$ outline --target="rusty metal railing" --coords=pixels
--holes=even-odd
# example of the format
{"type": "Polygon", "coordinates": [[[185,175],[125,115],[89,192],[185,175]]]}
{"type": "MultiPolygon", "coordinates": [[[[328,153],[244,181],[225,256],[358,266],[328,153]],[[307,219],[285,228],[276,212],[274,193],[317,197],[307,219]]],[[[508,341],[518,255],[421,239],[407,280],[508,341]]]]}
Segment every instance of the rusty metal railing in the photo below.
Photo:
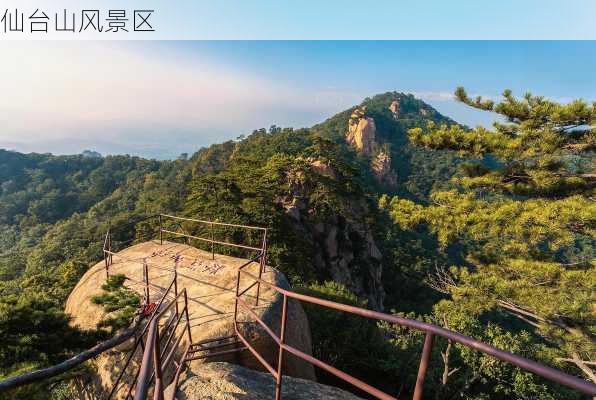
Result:
{"type": "Polygon", "coordinates": [[[297,293],[279,287],[245,270],[250,261],[238,269],[234,323],[235,331],[237,336],[255,357],[276,380],[275,393],[275,399],[280,400],[282,396],[283,365],[284,355],[287,352],[312,364],[328,372],[379,399],[386,400],[396,400],[396,398],[352,376],[285,343],[285,336],[287,328],[287,311],[288,299],[302,301],[328,308],[399,325],[426,333],[413,396],[413,400],[421,400],[423,396],[424,381],[428,369],[434,336],[439,336],[483,353],[537,375],[575,390],[596,397],[596,385],[587,381],[533,361],[502,350],[458,333],[430,324],[335,302],[297,293]],[[265,324],[242,297],[256,282],[265,285],[283,296],[279,336],[275,334],[271,328],[265,324]],[[239,330],[237,321],[238,315],[238,305],[250,314],[279,347],[277,364],[275,368],[261,356],[239,330]],[[241,273],[255,280],[248,288],[240,290],[241,273]]]}
{"type": "Polygon", "coordinates": [[[188,301],[186,289],[183,289],[175,298],[159,311],[149,324],[147,339],[142,361],[135,389],[134,400],[146,400],[153,381],[153,399],[158,400],[164,400],[164,375],[173,362],[177,365],[174,375],[174,379],[177,384],[181,372],[184,367],[186,355],[192,343],[192,338],[188,313],[188,301]],[[185,334],[189,338],[184,351],[179,361],[175,361],[176,352],[185,334]],[[159,323],[162,317],[170,312],[171,316],[169,321],[164,324],[161,329],[159,323]],[[176,332],[183,317],[185,317],[185,324],[181,332],[177,337],[176,332]],[[184,304],[182,311],[178,309],[178,300],[183,298],[184,304]],[[161,344],[165,336],[165,344],[161,344]]]}
{"type": "MultiPolygon", "coordinates": [[[[174,378],[176,386],[187,359],[196,359],[201,357],[188,355],[196,351],[193,347],[188,310],[187,290],[178,291],[178,276],[186,276],[178,271],[176,262],[172,268],[149,262],[145,259],[132,259],[120,254],[114,249],[112,236],[114,232],[153,219],[158,220],[158,232],[160,245],[164,244],[164,235],[172,235],[179,238],[187,238],[189,245],[191,239],[210,243],[212,258],[215,259],[215,246],[222,246],[257,252],[258,256],[252,260],[260,259],[261,265],[259,276],[261,276],[266,258],[267,244],[267,228],[236,224],[231,224],[158,214],[108,229],[105,236],[103,249],[106,272],[106,277],[110,277],[110,268],[114,263],[114,258],[128,262],[137,263],[142,267],[143,278],[142,282],[129,277],[127,279],[144,285],[145,304],[150,304],[150,288],[154,287],[149,278],[149,267],[174,273],[174,278],[163,294],[149,322],[136,341],[109,395],[108,399],[118,392],[120,383],[139,345],[143,350],[143,360],[133,379],[135,385],[130,385],[125,399],[131,398],[134,387],[134,399],[146,399],[154,380],[153,391],[155,399],[162,400],[164,395],[164,374],[172,362],[176,363],[174,378]],[[260,232],[260,247],[215,239],[214,227],[228,227],[260,232]],[[202,224],[210,228],[210,238],[191,234],[184,230],[179,221],[195,224],[202,224]],[[184,333],[188,333],[188,342],[179,361],[175,362],[174,357],[183,337],[184,333]],[[176,331],[183,316],[187,317],[183,333],[173,340],[176,331]],[[174,316],[160,329],[160,319],[173,308],[174,316]],[[166,221],[175,221],[178,229],[174,230],[164,227],[166,221]],[[162,308],[163,302],[173,289],[174,299],[162,308]],[[170,332],[163,348],[161,344],[164,332],[170,332]],[[184,298],[184,307],[180,311],[178,301],[184,298]],[[142,342],[146,333],[147,339],[142,342]],[[167,348],[172,343],[171,349],[167,348]]],[[[260,283],[257,283],[257,305],[259,300],[260,283]]],[[[133,239],[122,243],[128,244],[137,239],[133,239]]],[[[228,353],[233,350],[227,350],[220,353],[228,353]]],[[[229,343],[215,346],[228,346],[229,343]]]]}
{"type": "Polygon", "coordinates": [[[267,229],[260,227],[246,225],[226,223],[189,218],[185,217],[181,217],[165,214],[159,214],[160,228],[160,240],[163,244],[163,233],[165,233],[180,237],[183,237],[211,244],[212,258],[215,254],[215,245],[236,248],[245,250],[261,252],[266,245],[266,239],[267,229]],[[215,239],[215,227],[223,227],[238,228],[249,231],[257,231],[261,233],[261,247],[251,246],[243,244],[229,242],[215,239]],[[181,221],[208,226],[210,231],[210,238],[188,234],[187,232],[173,231],[163,228],[163,224],[165,220],[181,221]]]}
{"type": "MultiPolygon", "coordinates": [[[[213,259],[215,259],[215,252],[216,246],[238,249],[245,251],[262,253],[266,259],[267,249],[267,229],[262,227],[238,224],[225,223],[184,217],[180,217],[166,214],[155,214],[140,219],[136,221],[130,222],[113,227],[109,226],[105,235],[103,249],[106,277],[109,277],[109,268],[113,263],[113,258],[119,250],[113,248],[113,234],[118,231],[122,231],[143,222],[155,220],[157,225],[157,235],[161,245],[164,241],[164,234],[173,236],[175,238],[184,238],[210,244],[210,251],[213,259]],[[215,227],[230,228],[238,228],[248,232],[257,232],[259,236],[259,247],[255,246],[216,239],[215,232],[215,227]],[[200,236],[191,234],[185,231],[181,225],[182,222],[201,225],[209,228],[209,237],[200,236]],[[167,221],[176,223],[177,230],[166,226],[167,221]]],[[[130,244],[135,238],[119,244],[130,244]]],[[[151,239],[149,236],[144,239],[151,239]]]]}
{"type": "MultiPolygon", "coordinates": [[[[122,378],[139,346],[144,350],[142,362],[133,378],[133,384],[129,386],[126,398],[131,398],[134,389],[134,400],[146,399],[152,387],[154,400],[164,400],[164,376],[173,362],[176,366],[172,380],[177,388],[181,372],[189,360],[209,357],[205,355],[190,355],[202,348],[201,343],[193,344],[188,309],[187,289],[178,290],[178,275],[185,276],[178,272],[176,264],[171,268],[149,263],[145,259],[130,259],[119,253],[113,246],[113,233],[118,230],[152,219],[157,219],[159,240],[163,244],[165,234],[211,244],[211,254],[215,259],[215,246],[224,246],[258,253],[238,269],[236,287],[234,313],[234,335],[244,347],[211,354],[215,355],[248,349],[263,366],[275,379],[275,400],[281,400],[284,371],[284,355],[289,353],[324,370],[375,397],[384,400],[396,400],[392,396],[286,343],[288,300],[302,301],[328,308],[395,324],[426,333],[412,399],[419,400],[423,398],[424,381],[428,370],[434,338],[438,336],[478,351],[537,375],[589,395],[596,396],[596,385],[589,382],[460,334],[434,325],[301,294],[279,287],[263,279],[262,275],[266,267],[267,255],[267,230],[263,228],[236,224],[231,224],[158,214],[109,229],[105,234],[103,250],[107,278],[115,257],[126,261],[139,263],[142,267],[143,277],[144,291],[145,303],[150,304],[150,287],[163,290],[149,281],[149,267],[173,272],[173,279],[150,315],[149,321],[136,339],[135,344],[110,393],[110,398],[117,392],[122,378]],[[256,286],[255,307],[259,302],[261,285],[265,285],[282,296],[280,331],[279,336],[262,320],[243,297],[256,286]],[[278,355],[275,367],[268,362],[250,343],[240,330],[238,324],[238,316],[240,307],[256,321],[278,346],[278,355]],[[239,228],[257,231],[262,235],[260,247],[215,239],[215,226],[239,228]],[[186,232],[180,222],[203,224],[209,227],[210,238],[186,232]],[[179,360],[174,359],[185,334],[189,338],[179,360]],[[259,269],[256,275],[245,269],[253,263],[258,263],[259,269]],[[243,275],[252,279],[252,283],[241,289],[241,279],[243,275]],[[176,222],[178,229],[164,228],[164,221],[176,222]],[[159,322],[168,312],[170,317],[163,325],[159,322]],[[166,302],[167,297],[173,290],[173,300],[166,302]],[[180,333],[176,333],[184,318],[185,322],[180,333]],[[182,298],[185,304],[180,311],[179,303],[182,298]]],[[[236,344],[222,342],[205,349],[211,350],[236,344]]],[[[203,342],[233,338],[229,336],[203,342]]]]}
{"type": "MultiPolygon", "coordinates": [[[[128,354],[107,398],[111,399],[120,390],[125,372],[131,372],[129,367],[139,347],[143,350],[143,362],[132,378],[133,384],[128,387],[126,399],[132,398],[132,391],[136,387],[135,398],[146,398],[146,393],[154,378],[158,383],[162,379],[163,371],[173,362],[177,364],[174,378],[177,383],[188,354],[190,360],[231,353],[232,349],[205,355],[195,355],[201,351],[230,346],[236,343],[219,343],[213,346],[205,347],[202,343],[192,344],[190,325],[188,314],[188,302],[186,290],[178,291],[178,275],[185,277],[189,276],[179,273],[175,262],[173,269],[162,265],[148,262],[147,258],[137,259],[129,258],[119,253],[123,246],[141,240],[159,239],[160,244],[164,244],[164,235],[172,235],[179,238],[186,238],[190,244],[191,240],[210,243],[211,257],[215,260],[215,246],[221,246],[259,253],[262,267],[258,276],[261,276],[266,257],[267,247],[267,228],[180,217],[164,214],[148,215],[137,220],[109,227],[103,239],[103,251],[106,279],[110,277],[110,268],[114,263],[114,258],[131,263],[138,263],[143,275],[142,280],[127,276],[127,280],[143,285],[144,305],[156,305],[146,316],[149,321],[134,336],[134,344],[128,354]],[[239,228],[245,231],[259,233],[260,247],[216,239],[215,234],[215,227],[224,227],[239,228]],[[172,281],[159,298],[157,305],[151,303],[150,289],[164,290],[149,280],[149,267],[174,273],[172,281]],[[189,342],[179,363],[174,360],[175,350],[181,343],[182,334],[174,340],[174,335],[183,315],[186,317],[185,331],[188,335],[189,342]],[[186,232],[180,222],[206,225],[211,230],[208,238],[186,232]],[[154,219],[158,231],[139,232],[137,225],[154,219]],[[114,234],[125,232],[132,227],[135,234],[132,239],[121,241],[114,241],[114,234]],[[174,317],[169,320],[163,328],[160,335],[159,320],[174,306],[174,317]],[[175,221],[178,229],[174,230],[164,227],[167,221],[175,221]],[[155,364],[153,374],[147,380],[147,370],[151,363],[155,364]],[[164,331],[170,332],[164,346],[160,351],[164,331]],[[162,309],[163,304],[172,290],[174,298],[162,309]],[[184,297],[184,307],[180,311],[179,300],[184,297]],[[148,348],[152,348],[152,356],[147,354],[148,348]],[[165,354],[171,343],[173,347],[165,354]],[[148,334],[146,342],[142,339],[148,334]],[[155,365],[162,365],[158,370],[155,365]],[[190,348],[195,344],[198,348],[190,348]]],[[[71,360],[53,367],[16,377],[2,382],[0,391],[57,375],[85,361],[87,352],[83,352],[71,360]]],[[[163,395],[163,385],[159,384],[156,393],[163,395]]],[[[259,299],[260,283],[257,283],[257,304],[259,299]]],[[[109,341],[97,347],[101,349],[113,341],[109,341]]],[[[233,349],[239,351],[244,349],[233,349]]]]}
{"type": "MultiPolygon", "coordinates": [[[[174,277],[154,308],[149,315],[149,319],[140,333],[135,339],[135,343],[129,353],[125,363],[113,384],[107,400],[112,399],[115,394],[119,391],[121,382],[125,372],[129,371],[128,367],[139,347],[144,351],[146,345],[143,340],[148,330],[158,314],[165,300],[174,287],[174,294],[176,300],[178,298],[177,287],[177,274],[175,273],[174,277]]],[[[134,385],[129,385],[127,395],[123,398],[127,399],[130,398],[134,385]]],[[[137,379],[141,370],[139,367],[133,378],[133,382],[137,380],[137,379]]],[[[149,296],[148,287],[147,285],[146,300],[146,304],[149,304],[149,296]]]]}

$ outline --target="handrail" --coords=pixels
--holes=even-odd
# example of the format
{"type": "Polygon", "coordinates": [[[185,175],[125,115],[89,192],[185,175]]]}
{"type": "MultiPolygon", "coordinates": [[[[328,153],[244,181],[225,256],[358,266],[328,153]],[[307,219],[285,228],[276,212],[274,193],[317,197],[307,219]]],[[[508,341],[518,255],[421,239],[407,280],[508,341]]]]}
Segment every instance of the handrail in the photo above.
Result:
{"type": "Polygon", "coordinates": [[[237,244],[221,241],[214,240],[192,235],[185,233],[183,233],[162,229],[162,232],[167,233],[173,234],[179,236],[211,243],[234,247],[241,248],[249,250],[259,251],[262,249],[256,247],[237,244]]]}
{"type": "Polygon", "coordinates": [[[106,232],[106,241],[105,239],[104,244],[103,251],[108,250],[110,245],[108,237],[111,237],[111,233],[122,230],[127,227],[136,225],[137,224],[159,216],[159,214],[152,214],[147,216],[146,216],[134,221],[128,222],[123,223],[115,226],[109,226],[106,232]]]}
{"type": "MultiPolygon", "coordinates": [[[[112,249],[112,233],[125,227],[129,227],[152,218],[157,218],[159,223],[159,242],[163,245],[164,233],[211,243],[212,258],[215,259],[215,245],[219,245],[259,252],[257,256],[252,258],[247,264],[260,260],[261,267],[259,271],[261,277],[265,262],[267,229],[248,225],[232,224],[181,217],[164,214],[154,214],[130,223],[109,228],[106,234],[103,251],[106,265],[106,274],[109,278],[109,268],[113,263],[113,256],[127,261],[142,264],[147,301],[149,300],[148,290],[150,285],[147,267],[150,267],[174,273],[174,279],[163,294],[150,322],[146,326],[143,333],[148,332],[141,365],[135,377],[136,384],[135,399],[145,399],[150,386],[155,377],[155,399],[163,399],[162,370],[166,369],[173,359],[175,350],[182,340],[182,334],[174,341],[175,332],[178,328],[183,312],[186,316],[186,323],[184,327],[189,339],[192,344],[190,324],[188,314],[188,305],[186,289],[178,293],[177,284],[178,271],[176,267],[170,268],[147,262],[146,258],[139,260],[129,258],[120,254],[112,249]],[[259,231],[263,233],[262,240],[262,247],[249,246],[215,239],[213,226],[225,226],[259,231]],[[211,239],[193,235],[186,232],[178,232],[164,228],[163,222],[168,219],[207,224],[211,229],[211,239]],[[176,321],[172,332],[168,335],[163,351],[159,351],[160,343],[160,332],[159,321],[166,311],[170,310],[174,303],[176,307],[176,321]],[[161,306],[173,286],[176,296],[162,311],[161,306]],[[178,301],[183,294],[185,307],[178,313],[178,301]],[[175,343],[168,354],[167,349],[171,342],[175,343]],[[150,371],[153,364],[153,372],[150,371]]],[[[178,378],[186,357],[185,355],[177,365],[176,380],[178,378]]],[[[257,305],[259,299],[260,283],[256,283],[257,289],[257,305]]],[[[118,381],[112,390],[111,396],[117,388],[118,381]]],[[[128,398],[134,386],[130,386],[128,398]]],[[[165,329],[169,328],[171,324],[167,323],[165,329]]],[[[182,225],[178,224],[178,228],[182,229],[182,225]]],[[[139,345],[137,341],[135,348],[139,345]]],[[[185,353],[189,353],[187,348],[185,353]]]]}
{"type": "MultiPolygon", "coordinates": [[[[133,348],[130,350],[130,354],[120,373],[115,381],[112,386],[112,389],[108,395],[108,399],[111,399],[114,394],[116,393],[121,380],[127,367],[131,361],[140,343],[142,346],[142,339],[145,334],[150,326],[150,325],[156,318],[158,312],[160,308],[174,284],[175,286],[176,275],[170,284],[161,297],[155,308],[152,312],[149,320],[138,337],[135,341],[133,348]]],[[[132,386],[129,390],[129,394],[132,388],[132,386]]],[[[147,297],[147,301],[149,300],[147,297]]]]}
{"type": "MultiPolygon", "coordinates": [[[[188,302],[186,289],[178,293],[177,278],[179,274],[176,267],[172,268],[164,267],[158,264],[147,262],[147,258],[139,259],[132,259],[119,254],[117,250],[112,248],[112,242],[113,234],[150,219],[157,218],[159,223],[159,240],[163,245],[163,232],[209,242],[215,259],[214,244],[260,252],[248,262],[251,263],[258,259],[264,264],[266,248],[266,228],[246,225],[223,223],[175,216],[164,214],[152,214],[139,219],[114,226],[110,225],[103,236],[103,251],[106,274],[106,278],[110,278],[110,268],[115,257],[142,265],[143,271],[143,281],[127,277],[128,280],[145,284],[145,301],[149,303],[149,287],[156,287],[149,280],[148,267],[173,272],[174,278],[167,288],[162,294],[157,305],[149,315],[149,319],[139,334],[129,330],[78,355],[55,366],[10,378],[0,382],[0,391],[29,383],[62,373],[133,336],[136,336],[133,347],[111,390],[108,399],[112,397],[120,388],[120,382],[139,346],[145,347],[144,354],[144,359],[148,348],[152,348],[151,343],[157,344],[153,348],[159,347],[159,319],[176,304],[176,316],[166,325],[165,330],[173,328],[171,332],[167,337],[163,351],[155,353],[153,357],[161,367],[153,372],[160,378],[162,368],[166,369],[174,359],[175,350],[181,342],[182,336],[186,333],[189,339],[183,358],[177,365],[176,378],[177,382],[192,341],[192,337],[188,313],[188,302]],[[259,231],[263,233],[262,240],[262,247],[257,247],[215,239],[213,226],[225,226],[259,231]],[[211,227],[211,239],[190,235],[185,232],[174,232],[163,228],[163,221],[169,219],[207,224],[211,227]],[[180,327],[180,322],[184,313],[187,323],[183,325],[184,333],[174,340],[176,330],[180,327]],[[173,287],[175,298],[162,309],[163,304],[173,287]],[[147,340],[148,346],[144,346],[143,339],[149,329],[155,330],[154,334],[148,336],[147,340]],[[180,311],[177,304],[182,295],[184,299],[184,308],[180,311]],[[162,365],[160,358],[166,356],[162,365]],[[173,343],[172,349],[168,353],[168,348],[173,343]]],[[[139,378],[140,367],[133,379],[137,382],[145,382],[149,386],[154,376],[146,381],[146,364],[141,364],[145,375],[139,378]]],[[[126,244],[139,238],[135,238],[118,242],[119,245],[126,244]]],[[[129,386],[127,398],[131,397],[133,386],[129,386]]],[[[256,283],[258,293],[261,283],[256,283]]],[[[143,232],[144,237],[148,232],[143,232]]],[[[180,276],[186,276],[180,272],[180,276]]]]}
{"type": "Polygon", "coordinates": [[[253,226],[237,224],[225,223],[213,221],[202,220],[184,217],[175,216],[166,214],[158,214],[163,217],[168,218],[187,221],[192,222],[197,222],[207,224],[211,224],[221,226],[225,226],[243,228],[247,229],[256,230],[266,231],[268,229],[261,227],[253,226]]]}
{"type": "Polygon", "coordinates": [[[197,240],[211,244],[211,248],[212,258],[215,259],[215,245],[220,245],[226,247],[230,247],[253,251],[257,251],[266,252],[266,246],[267,228],[247,225],[227,223],[184,217],[180,217],[167,214],[158,214],[160,227],[159,231],[160,237],[160,243],[163,243],[163,233],[174,235],[191,239],[197,240]],[[261,247],[251,246],[245,244],[233,243],[215,239],[214,226],[239,228],[251,231],[257,231],[262,232],[261,247]],[[192,235],[186,232],[178,232],[163,228],[163,222],[167,219],[178,221],[184,221],[198,223],[206,225],[210,228],[210,234],[211,238],[207,238],[199,236],[192,235]]]}
{"type": "MultiPolygon", "coordinates": [[[[192,341],[190,326],[190,321],[188,315],[188,307],[187,292],[184,288],[163,309],[158,311],[155,318],[149,324],[147,340],[137,381],[134,400],[146,400],[152,380],[155,378],[154,399],[163,399],[164,393],[164,385],[162,381],[163,374],[173,359],[176,348],[180,343],[184,334],[188,334],[189,345],[192,341]],[[176,305],[181,297],[184,299],[184,306],[179,316],[176,316],[177,322],[162,351],[160,344],[159,321],[164,314],[172,309],[176,305]],[[182,334],[178,336],[169,352],[167,352],[171,339],[175,336],[175,331],[184,312],[186,321],[182,334]],[[164,361],[161,357],[166,356],[164,361]]],[[[175,376],[179,376],[182,367],[184,363],[180,362],[175,374],[175,376]]]]}
{"type": "MultiPolygon", "coordinates": [[[[238,268],[234,312],[234,334],[275,379],[275,400],[281,400],[281,390],[284,372],[284,356],[287,352],[332,374],[377,398],[385,400],[395,400],[395,398],[340,370],[290,345],[285,342],[289,298],[348,313],[395,324],[426,333],[413,396],[413,400],[421,400],[423,396],[423,386],[429,364],[434,337],[439,336],[483,353],[537,375],[589,395],[596,396],[596,385],[582,379],[503,350],[450,330],[434,325],[301,294],[280,287],[261,278],[266,265],[267,247],[267,229],[253,226],[206,221],[163,214],[155,214],[137,221],[114,227],[109,227],[105,235],[103,248],[107,277],[114,256],[143,265],[143,277],[146,288],[146,299],[149,303],[149,281],[148,266],[174,273],[174,278],[162,294],[148,321],[135,341],[134,347],[112,389],[110,397],[117,391],[123,374],[147,332],[142,362],[134,377],[135,384],[129,386],[127,399],[135,388],[134,400],[145,400],[154,379],[154,399],[163,400],[164,394],[163,375],[172,362],[185,334],[189,341],[185,347],[182,358],[176,364],[174,383],[176,388],[182,370],[188,361],[195,358],[187,358],[191,348],[192,340],[186,288],[179,292],[177,278],[179,274],[175,265],[173,269],[150,263],[144,258],[140,261],[123,256],[112,250],[112,233],[116,230],[158,217],[160,241],[163,245],[163,232],[210,242],[213,255],[215,244],[248,249],[259,252],[238,268]],[[258,306],[261,284],[265,285],[283,297],[279,336],[268,326],[242,297],[256,286],[256,306],[258,306]],[[246,311],[264,330],[279,348],[277,363],[275,368],[254,348],[240,330],[238,324],[239,307],[246,311]],[[226,226],[263,231],[261,248],[215,240],[212,226],[226,226]],[[163,219],[180,220],[208,224],[211,228],[211,240],[163,228],[163,219]],[[249,277],[254,281],[245,288],[240,289],[241,274],[249,277]],[[172,309],[175,313],[168,322],[160,327],[160,319],[172,309]],[[248,272],[245,268],[254,263],[259,263],[258,275],[248,272]],[[163,305],[172,289],[175,297],[163,305]],[[184,307],[179,311],[179,300],[184,298],[184,307]],[[176,332],[181,326],[183,330],[178,336],[176,332]],[[185,324],[179,324],[185,315],[185,324]],[[164,338],[166,343],[160,348],[164,338]]],[[[0,383],[0,391],[26,383],[43,378],[56,367],[65,368],[75,363],[80,364],[94,351],[122,338],[118,336],[54,367],[7,379],[0,383]]]]}
{"type": "MultiPolygon", "coordinates": [[[[163,244],[163,233],[204,242],[211,244],[211,248],[212,258],[215,259],[215,245],[265,253],[267,248],[267,228],[247,225],[218,222],[185,217],[181,217],[167,214],[152,214],[135,221],[129,222],[114,226],[109,226],[105,236],[103,248],[104,259],[105,263],[106,275],[109,279],[109,268],[113,263],[113,257],[117,252],[112,249],[112,233],[119,231],[123,229],[154,218],[158,219],[159,228],[158,231],[160,244],[163,244]],[[251,246],[244,244],[228,242],[224,240],[216,240],[214,233],[214,226],[230,227],[262,232],[261,247],[251,246]],[[173,230],[164,228],[164,221],[168,219],[178,221],[184,221],[198,223],[209,226],[211,231],[211,238],[192,235],[186,232],[180,232],[173,230]]],[[[135,240],[135,238],[120,243],[120,244],[135,240]]],[[[256,291],[260,292],[260,283],[256,291]]]]}
{"type": "Polygon", "coordinates": [[[472,338],[438,326],[418,321],[365,309],[301,294],[279,287],[243,269],[246,264],[238,269],[234,324],[236,333],[246,346],[276,379],[276,400],[281,399],[281,379],[283,375],[283,352],[286,351],[335,375],[345,381],[380,399],[395,399],[395,398],[374,388],[355,378],[299,350],[284,343],[284,334],[286,326],[286,307],[288,298],[306,302],[372,319],[388,322],[425,332],[426,334],[417,381],[413,398],[417,400],[422,399],[422,389],[430,357],[430,353],[435,335],[445,338],[481,352],[547,379],[592,396],[596,396],[596,385],[584,380],[555,369],[476,340],[472,338]],[[272,371],[272,367],[264,360],[242,335],[237,325],[237,309],[239,305],[248,310],[261,326],[265,324],[240,297],[240,274],[245,274],[256,281],[269,287],[283,296],[283,303],[281,327],[281,333],[279,337],[270,329],[264,329],[279,346],[279,353],[278,371],[272,371]]]}

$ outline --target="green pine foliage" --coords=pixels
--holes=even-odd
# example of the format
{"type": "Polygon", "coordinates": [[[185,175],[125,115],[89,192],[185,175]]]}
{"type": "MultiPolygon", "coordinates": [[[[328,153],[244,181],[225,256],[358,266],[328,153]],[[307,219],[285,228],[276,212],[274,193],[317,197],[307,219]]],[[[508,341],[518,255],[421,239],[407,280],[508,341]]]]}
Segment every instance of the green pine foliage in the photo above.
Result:
{"type": "Polygon", "coordinates": [[[409,230],[423,225],[434,234],[442,248],[457,241],[466,244],[462,252],[466,262],[451,266],[445,264],[429,277],[430,284],[450,297],[442,306],[444,310],[461,308],[480,319],[496,310],[522,322],[523,328],[547,344],[558,357],[549,357],[536,353],[537,357],[590,379],[596,379],[589,362],[595,355],[596,314],[594,308],[596,281],[595,257],[596,231],[596,205],[594,201],[594,149],[596,105],[577,100],[567,104],[559,104],[544,98],[527,94],[521,99],[514,98],[510,91],[503,92],[504,100],[498,103],[480,98],[471,100],[460,87],[455,93],[458,99],[468,105],[500,114],[506,122],[495,123],[493,131],[480,127],[471,130],[455,125],[450,126],[433,124],[409,130],[410,140],[417,145],[440,150],[449,149],[469,157],[493,156],[497,161],[492,165],[467,163],[452,181],[454,189],[432,193],[429,205],[425,206],[403,198],[384,198],[381,205],[400,228],[409,230]]]}
{"type": "Polygon", "coordinates": [[[114,334],[117,330],[129,327],[140,306],[140,298],[134,291],[125,287],[124,284],[126,276],[122,274],[118,274],[110,276],[102,287],[103,293],[95,296],[91,300],[93,304],[101,305],[107,314],[98,324],[98,328],[102,329],[109,328],[110,334],[114,334]]]}
{"type": "Polygon", "coordinates": [[[480,157],[489,154],[499,158],[499,167],[482,170],[458,180],[459,185],[469,189],[482,189],[533,197],[563,197],[575,194],[593,195],[595,181],[593,152],[596,145],[596,131],[593,124],[596,119],[596,103],[589,104],[579,99],[567,104],[560,104],[539,96],[534,96],[528,93],[521,99],[516,99],[508,89],[503,94],[504,100],[498,103],[480,98],[470,100],[461,86],[455,93],[461,102],[473,107],[494,112],[502,116],[506,122],[496,122],[492,131],[481,126],[471,130],[455,125],[429,123],[426,128],[418,127],[409,131],[410,138],[413,143],[431,149],[450,149],[469,156],[480,157]]]}

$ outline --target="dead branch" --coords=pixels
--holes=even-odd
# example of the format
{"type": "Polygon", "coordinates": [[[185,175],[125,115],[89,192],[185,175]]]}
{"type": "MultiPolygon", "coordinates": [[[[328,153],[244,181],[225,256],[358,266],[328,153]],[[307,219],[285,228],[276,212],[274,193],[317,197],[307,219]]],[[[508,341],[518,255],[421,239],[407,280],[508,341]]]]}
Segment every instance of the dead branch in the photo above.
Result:
{"type": "Polygon", "coordinates": [[[126,330],[110,339],[99,344],[59,364],[47,368],[34,371],[0,381],[0,392],[17,387],[39,381],[61,374],[70,370],[88,360],[124,342],[133,336],[136,330],[136,326],[126,330]]]}
{"type": "Polygon", "coordinates": [[[450,294],[452,289],[456,287],[456,282],[452,275],[445,266],[436,266],[435,271],[427,274],[426,284],[432,288],[442,293],[446,294],[450,294]]]}

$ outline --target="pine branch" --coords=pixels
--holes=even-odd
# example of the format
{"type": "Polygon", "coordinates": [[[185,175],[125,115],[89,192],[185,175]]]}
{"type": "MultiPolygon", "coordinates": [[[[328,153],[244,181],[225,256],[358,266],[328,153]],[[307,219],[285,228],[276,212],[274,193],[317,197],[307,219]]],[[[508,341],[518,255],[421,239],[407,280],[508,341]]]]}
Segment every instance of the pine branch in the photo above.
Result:
{"type": "MultiPolygon", "coordinates": [[[[527,317],[543,323],[555,326],[564,330],[569,333],[589,339],[591,339],[589,334],[578,328],[572,327],[567,324],[560,319],[551,319],[543,317],[528,309],[500,299],[496,301],[498,305],[507,310],[514,316],[520,319],[527,321],[527,317]]],[[[530,323],[534,326],[538,326],[534,323],[530,323]]]]}
{"type": "Polygon", "coordinates": [[[596,383],[596,375],[592,369],[582,360],[581,359],[578,354],[574,352],[572,355],[573,362],[583,373],[587,375],[589,379],[596,383]]]}
{"type": "MultiPolygon", "coordinates": [[[[577,360],[566,358],[558,358],[555,360],[559,361],[570,362],[575,363],[576,361],[577,360]]],[[[596,362],[590,361],[582,360],[583,363],[587,365],[596,365],[596,362]]]]}

